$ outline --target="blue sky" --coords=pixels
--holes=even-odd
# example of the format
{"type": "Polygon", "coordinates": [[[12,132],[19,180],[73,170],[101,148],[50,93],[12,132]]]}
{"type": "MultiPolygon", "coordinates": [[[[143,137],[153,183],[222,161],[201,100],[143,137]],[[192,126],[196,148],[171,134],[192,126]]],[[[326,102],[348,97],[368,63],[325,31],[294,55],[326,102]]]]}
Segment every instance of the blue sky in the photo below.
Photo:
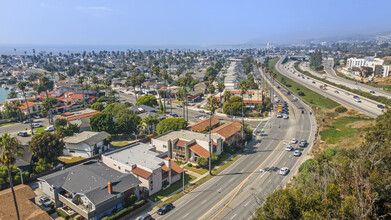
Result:
{"type": "Polygon", "coordinates": [[[279,43],[294,42],[305,39],[329,36],[374,33],[391,31],[391,1],[369,0],[365,1],[357,0],[306,0],[271,0],[267,1],[225,0],[118,0],[103,1],[99,0],[50,0],[45,1],[25,0],[0,0],[0,44],[42,44],[65,45],[199,45],[226,44],[237,44],[249,42],[266,42],[279,43]]]}

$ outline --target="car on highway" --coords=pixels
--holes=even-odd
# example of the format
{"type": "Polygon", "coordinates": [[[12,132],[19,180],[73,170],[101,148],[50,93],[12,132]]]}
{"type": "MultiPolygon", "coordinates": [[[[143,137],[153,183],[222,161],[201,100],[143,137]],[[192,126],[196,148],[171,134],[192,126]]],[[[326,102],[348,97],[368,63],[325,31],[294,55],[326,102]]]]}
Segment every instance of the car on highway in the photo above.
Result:
{"type": "Polygon", "coordinates": [[[283,119],[289,119],[289,118],[288,114],[284,113],[286,114],[283,114],[283,119]]]}
{"type": "Polygon", "coordinates": [[[39,200],[40,202],[43,206],[48,207],[52,204],[52,202],[48,197],[44,196],[42,196],[42,198],[41,196],[39,200]]]}
{"type": "Polygon", "coordinates": [[[33,122],[33,120],[32,119],[28,119],[24,121],[23,120],[23,124],[27,124],[33,122]]]}
{"type": "Polygon", "coordinates": [[[28,136],[28,133],[25,131],[21,131],[17,133],[17,136],[26,137],[28,136]]]}
{"type": "Polygon", "coordinates": [[[299,99],[295,97],[294,96],[293,101],[297,101],[299,99]]]}
{"type": "Polygon", "coordinates": [[[284,167],[280,169],[279,174],[282,175],[287,175],[289,171],[289,168],[285,167],[284,167]]]}
{"type": "Polygon", "coordinates": [[[32,116],[36,119],[40,119],[41,117],[38,115],[37,115],[32,116]]]}
{"type": "Polygon", "coordinates": [[[196,116],[199,120],[203,120],[207,118],[205,115],[200,115],[202,116],[196,116]]]}
{"type": "Polygon", "coordinates": [[[314,81],[311,82],[314,84],[316,84],[316,82],[314,81]]]}
{"type": "Polygon", "coordinates": [[[356,87],[355,89],[359,91],[361,90],[360,87],[356,87]]]}
{"type": "Polygon", "coordinates": [[[310,79],[308,76],[307,79],[310,79]]]}
{"type": "Polygon", "coordinates": [[[280,86],[277,86],[277,89],[280,89],[280,86]]]}
{"type": "Polygon", "coordinates": [[[377,107],[381,109],[385,109],[385,106],[380,104],[378,104],[377,107]]]}
{"type": "Polygon", "coordinates": [[[301,147],[305,147],[307,144],[307,140],[306,139],[302,139],[299,143],[300,148],[301,147]]]}
{"type": "Polygon", "coordinates": [[[165,214],[174,208],[173,204],[171,203],[169,203],[164,205],[157,211],[158,216],[159,215],[163,215],[165,214]]]}
{"type": "Polygon", "coordinates": [[[153,219],[151,215],[150,214],[146,214],[137,219],[140,220],[152,220],[153,219]]]}
{"type": "Polygon", "coordinates": [[[43,130],[49,132],[54,131],[54,126],[52,125],[47,127],[43,130]]]}
{"type": "Polygon", "coordinates": [[[42,123],[33,123],[32,126],[34,128],[38,128],[43,126],[42,123]]]}
{"type": "Polygon", "coordinates": [[[361,99],[358,97],[356,97],[354,98],[356,102],[361,102],[361,99]]]}
{"type": "Polygon", "coordinates": [[[370,92],[371,94],[375,94],[375,91],[371,90],[370,92]]]}
{"type": "Polygon", "coordinates": [[[277,113],[276,117],[278,118],[282,118],[283,117],[281,113],[277,113]]]}
{"type": "Polygon", "coordinates": [[[297,144],[298,142],[299,141],[295,138],[294,137],[291,141],[291,144],[297,144]]]}
{"type": "Polygon", "coordinates": [[[281,101],[279,99],[275,99],[275,102],[278,103],[281,101]]]}
{"type": "Polygon", "coordinates": [[[286,151],[292,151],[293,149],[294,148],[290,145],[287,145],[285,148],[286,151]]]}
{"type": "Polygon", "coordinates": [[[333,91],[337,94],[339,94],[339,91],[337,90],[333,91]]]}
{"type": "Polygon", "coordinates": [[[301,156],[301,154],[302,154],[300,150],[295,150],[293,155],[297,157],[301,156]]]}
{"type": "Polygon", "coordinates": [[[347,92],[344,94],[349,96],[350,94],[351,93],[347,92]]]}

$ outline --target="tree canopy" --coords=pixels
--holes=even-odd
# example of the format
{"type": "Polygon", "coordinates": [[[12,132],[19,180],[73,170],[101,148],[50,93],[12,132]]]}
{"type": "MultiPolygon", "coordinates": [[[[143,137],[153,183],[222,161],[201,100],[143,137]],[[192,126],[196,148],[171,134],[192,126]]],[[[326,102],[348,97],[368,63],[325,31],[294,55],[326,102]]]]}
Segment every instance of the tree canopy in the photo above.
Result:
{"type": "Polygon", "coordinates": [[[182,118],[168,118],[159,122],[159,123],[157,126],[156,130],[159,135],[167,132],[172,130],[181,129],[185,129],[187,126],[187,121],[182,118]]]}
{"type": "Polygon", "coordinates": [[[57,157],[61,156],[63,154],[64,144],[59,135],[48,132],[44,132],[39,134],[34,135],[29,143],[29,148],[31,152],[32,152],[34,157],[45,160],[47,162],[53,162],[57,160],[57,157]]]}
{"type": "Polygon", "coordinates": [[[158,105],[156,97],[152,95],[144,95],[146,96],[142,96],[137,100],[136,105],[146,105],[151,107],[156,106],[158,105]]]}
{"type": "Polygon", "coordinates": [[[237,96],[232,96],[234,97],[230,97],[228,101],[224,102],[223,107],[223,112],[224,114],[233,115],[240,115],[241,113],[242,98],[237,96]]]}

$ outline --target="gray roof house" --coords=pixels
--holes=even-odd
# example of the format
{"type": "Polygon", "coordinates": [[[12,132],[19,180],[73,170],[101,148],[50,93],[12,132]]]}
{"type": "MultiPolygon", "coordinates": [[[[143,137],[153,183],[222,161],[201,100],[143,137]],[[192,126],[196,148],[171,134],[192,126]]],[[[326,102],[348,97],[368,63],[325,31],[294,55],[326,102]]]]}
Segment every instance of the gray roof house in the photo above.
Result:
{"type": "Polygon", "coordinates": [[[83,157],[88,158],[96,154],[100,154],[108,149],[108,146],[104,145],[104,140],[110,135],[104,131],[98,132],[84,131],[69,137],[64,138],[65,147],[63,151],[63,155],[74,156],[83,157]]]}
{"type": "Polygon", "coordinates": [[[98,219],[111,214],[114,209],[118,210],[122,208],[124,204],[124,198],[132,193],[139,197],[139,184],[141,183],[136,177],[131,174],[123,173],[117,171],[107,166],[100,161],[92,160],[79,165],[68,168],[42,177],[38,178],[38,185],[41,190],[55,201],[56,207],[66,206],[70,208],[87,219],[98,219]]]}

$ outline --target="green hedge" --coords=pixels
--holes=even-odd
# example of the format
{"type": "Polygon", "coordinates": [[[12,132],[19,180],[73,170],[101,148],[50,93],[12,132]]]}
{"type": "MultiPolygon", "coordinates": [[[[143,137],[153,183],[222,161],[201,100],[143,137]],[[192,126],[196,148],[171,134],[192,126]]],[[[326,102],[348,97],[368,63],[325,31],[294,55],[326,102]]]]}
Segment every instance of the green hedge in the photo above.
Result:
{"type": "Polygon", "coordinates": [[[146,202],[145,200],[141,200],[139,201],[134,203],[134,205],[124,208],[116,212],[112,215],[102,218],[102,220],[113,220],[118,219],[125,216],[131,212],[135,210],[145,204],[146,204],[146,202]]]}
{"type": "Polygon", "coordinates": [[[60,209],[57,209],[57,214],[62,217],[66,219],[67,220],[71,217],[67,214],[67,213],[60,209]]]}

